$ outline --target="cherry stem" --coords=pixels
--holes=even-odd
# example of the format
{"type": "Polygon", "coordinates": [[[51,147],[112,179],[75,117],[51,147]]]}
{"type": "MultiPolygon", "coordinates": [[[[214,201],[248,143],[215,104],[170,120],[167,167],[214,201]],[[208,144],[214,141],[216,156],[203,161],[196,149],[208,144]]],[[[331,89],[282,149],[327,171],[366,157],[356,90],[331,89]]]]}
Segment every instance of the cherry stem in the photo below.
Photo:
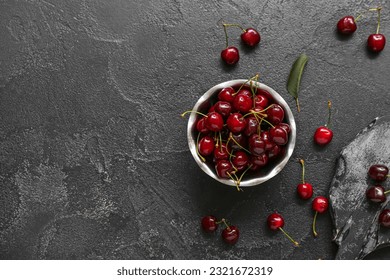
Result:
{"type": "Polygon", "coordinates": [[[253,77],[252,77],[245,81],[246,82],[242,84],[239,88],[233,95],[233,96],[237,94],[249,81],[249,84],[252,80],[256,80],[257,82],[259,75],[260,74],[257,74],[253,77]]]}
{"type": "Polygon", "coordinates": [[[330,126],[331,118],[331,104],[332,106],[330,99],[328,102],[328,119],[326,124],[324,125],[329,128],[332,126],[330,126]]]}
{"type": "Polygon", "coordinates": [[[196,151],[198,155],[203,162],[206,162],[206,159],[200,154],[199,150],[198,146],[199,148],[199,140],[201,133],[198,133],[196,144],[196,151]]]}
{"type": "Polygon", "coordinates": [[[386,195],[389,193],[390,193],[390,190],[388,190],[383,193],[386,195]]]}
{"type": "Polygon", "coordinates": [[[299,102],[298,98],[295,98],[297,109],[298,113],[299,112],[301,111],[299,102]]]}
{"type": "Polygon", "coordinates": [[[380,26],[381,15],[380,10],[381,12],[381,7],[377,9],[378,13],[378,23],[377,27],[376,34],[379,34],[380,26]]]}
{"type": "Polygon", "coordinates": [[[316,231],[316,221],[318,213],[318,211],[316,211],[314,217],[312,227],[314,237],[317,237],[318,235],[318,233],[316,231]]]}
{"type": "Polygon", "coordinates": [[[236,177],[234,179],[233,176],[228,172],[227,171],[227,175],[234,181],[236,185],[237,191],[242,191],[242,190],[239,186],[239,182],[238,182],[239,180],[236,175],[235,173],[231,173],[236,177]]]}
{"type": "Polygon", "coordinates": [[[220,146],[220,151],[223,152],[223,151],[222,142],[223,144],[222,139],[221,132],[219,132],[219,136],[220,146]]]}
{"type": "Polygon", "coordinates": [[[243,31],[244,32],[248,32],[246,30],[239,25],[237,24],[223,24],[225,28],[228,27],[237,27],[243,31]]]}
{"type": "Polygon", "coordinates": [[[246,170],[242,173],[238,181],[238,186],[240,184],[242,179],[243,179],[243,177],[248,170],[252,167],[252,164],[248,166],[246,170]]]}
{"type": "Polygon", "coordinates": [[[360,21],[360,19],[363,15],[363,13],[359,14],[354,20],[356,23],[359,19],[360,21]]]}
{"type": "Polygon", "coordinates": [[[229,141],[230,139],[234,141],[233,142],[237,145],[242,149],[248,153],[251,154],[251,152],[247,150],[247,149],[243,147],[233,138],[232,134],[229,135],[229,141]]]}
{"type": "Polygon", "coordinates": [[[181,114],[181,117],[184,117],[186,114],[191,113],[195,113],[205,117],[207,117],[207,115],[196,111],[189,110],[184,112],[181,114]]]}
{"type": "Polygon", "coordinates": [[[284,231],[282,227],[279,227],[279,231],[280,229],[286,237],[296,246],[299,247],[299,243],[292,238],[286,231],[284,231]]]}
{"type": "Polygon", "coordinates": [[[226,43],[226,47],[227,49],[229,45],[228,42],[228,35],[227,31],[226,26],[224,23],[223,25],[225,36],[226,43]]]}
{"type": "Polygon", "coordinates": [[[299,162],[301,163],[302,169],[302,183],[305,184],[305,163],[303,159],[300,159],[299,162]]]}
{"type": "Polygon", "coordinates": [[[226,220],[224,218],[220,221],[223,223],[224,223],[228,231],[231,231],[231,229],[228,224],[226,220]]]}

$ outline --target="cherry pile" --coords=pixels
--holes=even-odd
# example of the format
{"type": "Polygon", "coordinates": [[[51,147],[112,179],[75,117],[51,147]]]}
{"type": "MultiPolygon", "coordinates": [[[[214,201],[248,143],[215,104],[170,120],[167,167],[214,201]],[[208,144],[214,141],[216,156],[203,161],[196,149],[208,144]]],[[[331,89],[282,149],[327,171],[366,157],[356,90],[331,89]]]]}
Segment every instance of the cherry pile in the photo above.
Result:
{"type": "Polygon", "coordinates": [[[229,65],[233,65],[237,63],[238,62],[240,57],[239,55],[239,51],[236,47],[232,46],[229,45],[228,38],[227,28],[230,27],[236,27],[242,30],[241,36],[241,41],[246,45],[250,47],[254,47],[260,43],[261,37],[259,33],[256,29],[252,28],[243,29],[240,25],[236,24],[228,24],[224,23],[223,26],[225,34],[226,43],[226,47],[221,52],[221,58],[225,63],[229,65]]]}
{"type": "MultiPolygon", "coordinates": [[[[373,8],[367,11],[376,11],[378,15],[377,24],[377,28],[376,33],[370,34],[367,40],[367,48],[371,51],[375,53],[381,52],[384,48],[386,43],[386,38],[383,34],[379,33],[380,29],[381,11],[383,7],[373,8]]],[[[357,29],[357,22],[364,14],[360,14],[356,19],[352,16],[346,16],[340,19],[337,24],[337,29],[341,34],[348,35],[353,34],[357,29]]]]}
{"type": "Polygon", "coordinates": [[[239,230],[236,226],[232,225],[228,225],[227,221],[224,218],[219,221],[217,221],[216,217],[211,215],[207,215],[209,216],[204,216],[201,220],[201,226],[204,231],[208,233],[212,233],[216,232],[219,226],[219,224],[223,223],[225,227],[221,233],[221,237],[225,243],[232,245],[233,245],[238,242],[240,232],[239,231],[239,230]]]}
{"type": "MultiPolygon", "coordinates": [[[[258,74],[245,83],[236,87],[228,87],[220,90],[214,103],[206,112],[194,112],[201,116],[196,123],[196,129],[198,133],[196,147],[197,153],[201,160],[214,166],[216,174],[220,178],[230,179],[234,181],[238,190],[241,181],[246,173],[264,172],[265,168],[285,153],[285,146],[289,141],[290,126],[286,122],[284,109],[274,101],[270,93],[257,87],[258,74]]],[[[183,115],[193,111],[187,111],[182,114],[183,115]]]]}

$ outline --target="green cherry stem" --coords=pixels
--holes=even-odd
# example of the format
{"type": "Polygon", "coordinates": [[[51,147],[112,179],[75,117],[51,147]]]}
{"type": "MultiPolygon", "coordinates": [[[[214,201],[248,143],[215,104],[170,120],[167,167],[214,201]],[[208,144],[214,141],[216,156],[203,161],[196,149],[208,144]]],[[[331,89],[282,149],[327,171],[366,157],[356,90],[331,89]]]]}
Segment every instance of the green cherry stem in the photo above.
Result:
{"type": "Polygon", "coordinates": [[[360,19],[363,15],[363,13],[360,13],[355,19],[354,21],[356,22],[360,20],[360,19]]]}
{"type": "Polygon", "coordinates": [[[305,184],[305,163],[303,159],[300,159],[299,162],[301,163],[302,169],[302,183],[305,184]]]}
{"type": "Polygon", "coordinates": [[[223,24],[224,31],[225,35],[226,44],[226,48],[228,48],[229,44],[228,43],[228,35],[226,27],[226,24],[223,24]]]}
{"type": "Polygon", "coordinates": [[[330,99],[328,102],[328,119],[326,124],[325,125],[326,127],[331,128],[331,124],[330,126],[331,120],[331,107],[332,105],[330,99]]]}
{"type": "Polygon", "coordinates": [[[229,141],[231,139],[232,141],[242,149],[248,153],[251,154],[251,152],[247,150],[247,149],[243,147],[233,138],[232,133],[230,133],[229,137],[229,141]]]}
{"type": "Polygon", "coordinates": [[[223,223],[224,223],[228,231],[232,230],[231,229],[228,224],[226,220],[224,218],[220,221],[223,223]]]}
{"type": "Polygon", "coordinates": [[[316,231],[316,221],[318,213],[318,211],[316,211],[314,217],[312,227],[314,237],[317,237],[318,235],[318,233],[316,231]]]}
{"type": "Polygon", "coordinates": [[[189,110],[184,112],[181,114],[181,117],[184,117],[186,114],[191,113],[195,113],[205,117],[207,117],[207,115],[196,111],[189,110]]]}
{"type": "Polygon", "coordinates": [[[280,229],[284,235],[297,247],[299,247],[299,243],[292,238],[286,231],[284,231],[282,227],[279,227],[279,231],[280,229]]]}
{"type": "Polygon", "coordinates": [[[199,140],[201,133],[198,133],[196,144],[196,150],[197,154],[203,162],[206,162],[206,159],[200,154],[199,149],[199,140]]]}
{"type": "Polygon", "coordinates": [[[379,34],[380,27],[381,15],[381,8],[378,8],[377,12],[378,10],[378,23],[377,27],[376,34],[379,34]]]}
{"type": "Polygon", "coordinates": [[[239,25],[237,24],[223,24],[225,28],[228,27],[237,27],[243,31],[244,32],[248,32],[246,30],[239,25]]]}
{"type": "Polygon", "coordinates": [[[383,193],[386,195],[389,193],[390,193],[390,190],[388,190],[383,193]]]}

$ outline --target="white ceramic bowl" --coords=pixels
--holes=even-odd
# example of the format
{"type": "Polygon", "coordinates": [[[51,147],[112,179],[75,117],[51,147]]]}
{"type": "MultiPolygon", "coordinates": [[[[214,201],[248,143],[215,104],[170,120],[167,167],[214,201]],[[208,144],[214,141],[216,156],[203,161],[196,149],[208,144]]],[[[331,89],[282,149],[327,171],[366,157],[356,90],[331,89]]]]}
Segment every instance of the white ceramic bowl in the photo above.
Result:
{"type": "MultiPolygon", "coordinates": [[[[273,162],[271,162],[259,172],[260,171],[253,172],[246,174],[240,184],[240,187],[246,187],[258,185],[265,182],[278,174],[284,167],[292,155],[296,141],[296,126],[293,114],[290,108],[286,102],[275,90],[264,84],[257,82],[257,87],[267,91],[273,96],[275,102],[282,106],[285,112],[285,122],[289,124],[291,129],[288,142],[286,145],[286,150],[284,155],[273,162]]],[[[191,113],[188,121],[187,134],[189,148],[195,161],[204,172],[214,179],[226,185],[232,186],[236,186],[236,183],[232,180],[218,177],[215,170],[214,164],[202,161],[197,154],[196,147],[197,132],[196,127],[196,123],[199,118],[198,114],[194,113],[191,113]]],[[[215,85],[203,94],[196,103],[192,110],[199,112],[206,112],[213,102],[216,102],[219,91],[224,88],[229,87],[238,87],[248,81],[247,79],[239,79],[235,80],[232,80],[215,85]]]]}

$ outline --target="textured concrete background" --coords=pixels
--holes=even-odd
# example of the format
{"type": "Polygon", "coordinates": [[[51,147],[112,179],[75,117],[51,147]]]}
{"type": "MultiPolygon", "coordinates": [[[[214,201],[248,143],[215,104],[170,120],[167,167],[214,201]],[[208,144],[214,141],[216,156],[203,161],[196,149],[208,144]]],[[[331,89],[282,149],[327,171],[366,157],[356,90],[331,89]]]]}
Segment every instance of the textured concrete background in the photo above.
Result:
{"type": "MultiPolygon", "coordinates": [[[[315,240],[311,233],[312,210],[309,202],[302,202],[296,197],[295,188],[300,179],[300,166],[296,160],[300,156],[307,160],[307,178],[315,187],[315,195],[327,195],[334,171],[337,155],[374,117],[388,114],[389,100],[390,45],[378,56],[370,55],[365,48],[367,36],[376,30],[376,13],[371,13],[360,21],[357,33],[347,39],[338,36],[334,29],[339,18],[378,5],[378,1],[345,0],[307,1],[200,1],[178,0],[151,1],[99,0],[68,1],[42,0],[0,1],[0,257],[6,259],[234,259],[334,259],[337,248],[332,242],[332,226],[329,214],[321,215],[317,223],[320,236],[315,240]],[[180,119],[180,113],[191,108],[202,93],[215,84],[234,78],[246,78],[261,72],[261,81],[277,90],[293,106],[298,128],[297,146],[292,159],[278,176],[267,183],[239,193],[212,180],[197,167],[188,150],[186,138],[186,120],[180,119]],[[259,29],[262,36],[260,46],[253,50],[246,49],[239,43],[239,30],[231,29],[231,44],[237,45],[241,51],[241,59],[236,67],[228,68],[221,63],[219,56],[225,43],[221,20],[259,29]],[[226,218],[241,229],[241,238],[234,247],[225,246],[218,236],[204,235],[199,228],[199,218],[207,213],[226,218]],[[285,89],[289,70],[296,57],[303,51],[310,57],[301,85],[300,97],[302,112],[296,113],[294,102],[285,89]],[[326,103],[330,98],[334,105],[334,141],[325,149],[318,149],[312,143],[312,133],[326,121],[326,103]],[[282,234],[270,232],[265,225],[266,216],[273,210],[281,211],[286,221],[285,229],[301,242],[301,248],[294,248],[282,234]]],[[[390,36],[390,2],[383,1],[382,33],[390,36]]],[[[390,258],[389,249],[370,258],[390,258]]]]}

